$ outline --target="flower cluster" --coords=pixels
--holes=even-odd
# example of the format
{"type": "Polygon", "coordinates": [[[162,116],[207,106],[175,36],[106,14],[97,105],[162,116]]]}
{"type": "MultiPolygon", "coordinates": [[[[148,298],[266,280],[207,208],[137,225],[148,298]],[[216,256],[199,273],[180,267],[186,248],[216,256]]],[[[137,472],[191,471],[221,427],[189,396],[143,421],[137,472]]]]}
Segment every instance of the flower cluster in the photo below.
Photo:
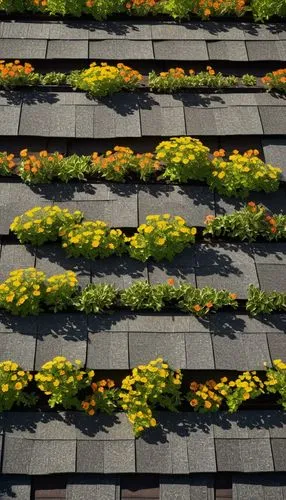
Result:
{"type": "Polygon", "coordinates": [[[60,231],[71,226],[73,226],[82,219],[82,214],[80,211],[76,211],[72,214],[66,209],[62,209],[55,205],[53,206],[35,207],[27,211],[22,215],[16,217],[10,226],[10,230],[14,232],[21,243],[31,243],[32,245],[39,246],[43,245],[46,241],[55,241],[58,239],[60,231]]]}
{"type": "Polygon", "coordinates": [[[4,282],[0,284],[0,308],[8,311],[14,315],[22,316],[33,315],[38,315],[44,306],[55,312],[67,309],[73,302],[74,296],[78,289],[78,282],[75,273],[71,271],[59,275],[55,275],[47,279],[45,274],[33,268],[26,268],[12,271],[9,276],[4,282]]]}
{"type": "Polygon", "coordinates": [[[116,409],[117,405],[118,395],[118,391],[115,387],[114,381],[110,379],[103,379],[97,382],[93,382],[91,385],[92,394],[87,397],[81,404],[82,409],[90,416],[94,415],[96,411],[101,411],[105,413],[110,414],[116,409]]]}
{"type": "Polygon", "coordinates": [[[199,289],[189,284],[181,284],[179,288],[173,292],[178,302],[178,308],[184,312],[191,313],[199,317],[205,316],[211,311],[215,311],[227,306],[234,308],[238,306],[236,294],[225,290],[217,290],[213,288],[207,287],[199,289]]]}
{"type": "Polygon", "coordinates": [[[246,197],[250,190],[257,191],[268,191],[278,190],[281,170],[263,162],[258,156],[259,150],[249,150],[242,154],[238,150],[234,150],[227,160],[225,151],[221,149],[213,153],[213,159],[211,159],[210,150],[197,139],[190,137],[180,137],[161,142],[156,148],[155,154],[151,153],[135,154],[129,147],[115,146],[114,150],[109,150],[101,156],[96,151],[90,156],[79,156],[75,154],[69,157],[64,157],[59,153],[49,153],[43,150],[38,155],[30,154],[26,148],[20,152],[21,161],[19,166],[15,165],[14,155],[4,152],[0,154],[0,175],[10,175],[16,172],[25,182],[33,184],[47,182],[56,179],[66,182],[74,178],[79,179],[84,179],[85,175],[94,176],[114,182],[123,182],[127,179],[139,178],[147,182],[150,178],[185,183],[194,180],[205,181],[212,189],[216,189],[221,195],[246,197]]]}
{"type": "Polygon", "coordinates": [[[142,224],[138,227],[137,232],[132,237],[128,238],[129,244],[129,252],[131,257],[144,262],[151,257],[157,261],[165,259],[172,261],[176,254],[181,252],[190,244],[195,243],[196,228],[191,228],[187,226],[185,221],[182,217],[178,216],[171,217],[169,213],[162,215],[150,215],[146,217],[146,224],[142,224]]]}
{"type": "Polygon", "coordinates": [[[16,165],[15,161],[14,160],[14,154],[9,154],[6,152],[0,152],[0,175],[3,176],[8,176],[14,173],[16,165]]]}
{"type": "Polygon", "coordinates": [[[251,316],[255,316],[261,314],[270,314],[275,311],[286,312],[286,292],[279,292],[275,291],[269,292],[265,292],[257,288],[253,285],[250,285],[248,289],[248,296],[246,306],[246,310],[251,316]]]}
{"type": "Polygon", "coordinates": [[[56,405],[62,405],[65,409],[69,409],[73,407],[80,409],[81,405],[77,395],[80,390],[85,388],[90,385],[91,381],[94,376],[94,370],[86,372],[80,368],[82,364],[80,360],[76,360],[74,365],[63,356],[56,356],[53,360],[49,361],[42,366],[40,371],[34,376],[38,387],[45,395],[49,396],[49,405],[52,409],[56,405]]]}
{"type": "Polygon", "coordinates": [[[122,383],[120,395],[122,409],[126,412],[129,420],[133,426],[134,436],[139,436],[143,431],[151,427],[155,427],[157,422],[153,415],[154,408],[158,405],[171,411],[175,411],[181,401],[180,389],[182,381],[182,375],[180,371],[171,369],[168,364],[164,362],[162,358],[151,361],[146,365],[140,365],[132,370],[132,375],[125,378],[122,383]]]}
{"type": "Polygon", "coordinates": [[[190,391],[187,395],[187,399],[191,407],[197,412],[202,413],[214,412],[218,410],[222,404],[223,398],[218,392],[214,390],[217,385],[216,381],[211,379],[202,384],[194,381],[190,384],[190,391]]]}
{"type": "MultiPolygon", "coordinates": [[[[220,72],[216,73],[214,69],[210,66],[208,66],[205,71],[201,71],[196,74],[192,68],[187,72],[182,68],[178,67],[169,69],[167,72],[162,72],[158,75],[154,70],[149,75],[149,83],[151,90],[169,92],[173,92],[181,89],[197,87],[210,87],[214,88],[233,87],[240,83],[244,83],[244,81],[249,81],[249,79],[245,80],[244,76],[240,79],[233,75],[225,76],[220,72]]],[[[251,80],[251,85],[255,85],[256,79],[251,80]]]]}
{"type": "Polygon", "coordinates": [[[247,371],[240,375],[234,380],[230,380],[226,377],[222,377],[219,383],[213,380],[210,380],[203,384],[193,381],[190,385],[190,391],[186,396],[189,403],[194,410],[200,413],[214,412],[219,410],[224,400],[228,406],[228,411],[232,413],[236,411],[243,402],[248,400],[257,398],[264,393],[264,382],[257,376],[256,371],[247,371]]]}
{"type": "Polygon", "coordinates": [[[45,285],[45,275],[43,272],[37,271],[33,268],[28,268],[26,269],[21,269],[10,272],[9,278],[0,285],[0,308],[4,309],[14,315],[24,316],[31,315],[35,315],[39,314],[41,301],[44,293],[45,285]]]}
{"type": "Polygon", "coordinates": [[[6,63],[3,59],[0,62],[0,85],[6,87],[11,87],[25,85],[32,85],[38,83],[38,78],[37,74],[34,74],[34,69],[29,62],[22,65],[18,59],[13,62],[6,63]]]}
{"type": "Polygon", "coordinates": [[[285,94],[286,90],[286,68],[282,69],[267,73],[262,79],[262,83],[266,85],[266,87],[270,90],[277,90],[285,94]]]}
{"type": "Polygon", "coordinates": [[[254,399],[258,397],[264,393],[264,384],[261,379],[257,376],[256,371],[247,371],[242,374],[238,376],[237,380],[231,380],[229,381],[227,377],[223,377],[219,383],[215,386],[215,390],[221,395],[225,398],[228,407],[228,411],[232,413],[236,411],[243,402],[250,399],[254,399]]]}
{"type": "Polygon", "coordinates": [[[209,148],[203,145],[200,140],[189,137],[181,137],[177,138],[172,138],[168,141],[164,141],[159,144],[156,149],[156,159],[162,161],[164,164],[164,171],[161,178],[169,180],[173,182],[187,182],[191,180],[204,180],[209,174],[210,169],[209,148]]]}
{"type": "Polygon", "coordinates": [[[118,182],[124,182],[127,177],[132,176],[132,174],[137,174],[140,179],[145,181],[161,169],[160,161],[155,160],[153,153],[136,154],[128,147],[115,146],[114,151],[108,151],[103,155],[99,156],[97,152],[93,153],[92,158],[92,165],[90,168],[90,173],[93,174],[95,173],[109,181],[118,182]]]}
{"type": "Polygon", "coordinates": [[[274,394],[278,393],[282,397],[278,401],[282,406],[286,411],[286,364],[280,359],[278,359],[273,361],[274,368],[268,368],[266,374],[268,379],[265,381],[265,385],[269,393],[274,393],[274,394]]]}
{"type": "Polygon", "coordinates": [[[220,194],[230,196],[239,196],[244,197],[248,195],[250,191],[261,191],[270,192],[278,189],[281,170],[263,162],[258,156],[259,150],[247,150],[244,154],[240,154],[238,150],[234,150],[227,160],[225,157],[225,151],[221,149],[214,152],[214,158],[212,162],[212,171],[207,182],[211,188],[216,190],[220,194]]]}
{"type": "Polygon", "coordinates": [[[76,224],[71,227],[62,229],[59,234],[62,238],[63,243],[62,245],[66,250],[69,256],[79,257],[80,255],[90,259],[105,258],[114,254],[121,255],[125,250],[125,237],[120,229],[110,229],[106,223],[102,221],[87,221],[80,224],[76,224]]]}
{"type": "Polygon", "coordinates": [[[102,97],[124,89],[125,90],[134,90],[142,79],[142,75],[137,71],[130,68],[122,63],[118,63],[117,66],[111,66],[106,63],[102,63],[98,65],[95,63],[91,63],[89,69],[78,71],[73,71],[70,75],[67,80],[74,88],[86,91],[95,97],[102,97]]]}
{"type": "Polygon", "coordinates": [[[1,0],[0,6],[0,10],[10,13],[13,12],[40,12],[55,15],[66,15],[79,17],[83,14],[87,14],[91,15],[99,21],[115,14],[126,13],[133,15],[166,14],[176,19],[183,19],[195,14],[206,21],[212,16],[234,15],[241,16],[247,11],[251,11],[256,21],[265,20],[272,16],[286,17],[286,11],[285,0],[70,0],[66,1],[60,0],[1,0]]]}
{"type": "Polygon", "coordinates": [[[240,241],[246,240],[251,242],[261,237],[267,240],[278,240],[286,238],[286,216],[282,214],[270,214],[268,210],[262,205],[258,205],[254,202],[250,201],[246,207],[230,214],[219,216],[208,215],[205,220],[206,227],[204,230],[203,234],[211,235],[217,237],[225,237],[237,239],[240,241]]]}
{"type": "Polygon", "coordinates": [[[25,406],[31,406],[35,401],[32,395],[26,394],[23,391],[33,378],[29,371],[24,371],[18,364],[9,360],[7,360],[0,363],[0,412],[10,410],[14,404],[18,405],[22,404],[25,406]]]}

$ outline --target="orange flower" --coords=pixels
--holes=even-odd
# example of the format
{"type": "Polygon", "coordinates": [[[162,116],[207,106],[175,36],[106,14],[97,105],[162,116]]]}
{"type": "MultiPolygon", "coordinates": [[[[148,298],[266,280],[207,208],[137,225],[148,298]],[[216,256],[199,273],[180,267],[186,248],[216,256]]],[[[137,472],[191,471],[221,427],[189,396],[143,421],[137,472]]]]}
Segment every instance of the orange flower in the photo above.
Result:
{"type": "Polygon", "coordinates": [[[169,278],[167,281],[168,285],[173,286],[175,284],[175,280],[173,278],[169,278]]]}
{"type": "Polygon", "coordinates": [[[213,308],[213,303],[212,302],[208,302],[206,305],[206,307],[210,309],[212,306],[213,308]]]}
{"type": "Polygon", "coordinates": [[[193,407],[197,406],[198,404],[198,400],[197,399],[193,399],[190,401],[190,405],[193,407]]]}
{"type": "Polygon", "coordinates": [[[229,296],[231,299],[236,300],[237,298],[237,294],[233,293],[230,293],[229,296]]]}
{"type": "Polygon", "coordinates": [[[249,203],[248,201],[248,206],[251,207],[256,207],[256,203],[252,201],[250,201],[249,203]]]}
{"type": "Polygon", "coordinates": [[[190,389],[194,392],[196,392],[198,390],[199,386],[199,384],[197,382],[193,381],[190,385],[190,389]]]}
{"type": "Polygon", "coordinates": [[[198,312],[203,308],[198,304],[197,304],[192,308],[197,312],[198,312]]]}

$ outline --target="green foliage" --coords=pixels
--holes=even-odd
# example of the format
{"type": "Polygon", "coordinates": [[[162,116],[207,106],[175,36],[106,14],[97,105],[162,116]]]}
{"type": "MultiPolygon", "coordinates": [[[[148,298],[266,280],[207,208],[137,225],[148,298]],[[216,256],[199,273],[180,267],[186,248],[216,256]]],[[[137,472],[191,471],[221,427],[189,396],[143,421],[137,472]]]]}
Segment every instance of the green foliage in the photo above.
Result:
{"type": "Polygon", "coordinates": [[[90,284],[77,296],[73,303],[77,309],[86,313],[87,314],[91,313],[96,314],[104,312],[112,308],[115,304],[118,293],[117,289],[113,285],[109,284],[90,284]]]}
{"type": "Polygon", "coordinates": [[[258,288],[251,284],[248,289],[248,296],[247,300],[246,309],[250,315],[255,316],[259,314],[269,314],[275,311],[286,312],[286,291],[285,293],[274,291],[270,292],[266,292],[262,291],[258,288]]]}
{"type": "Polygon", "coordinates": [[[253,13],[254,17],[256,21],[264,21],[268,19],[273,16],[286,17],[286,4],[285,0],[251,0],[251,9],[253,13]]]}
{"type": "Polygon", "coordinates": [[[228,411],[232,413],[236,412],[243,402],[250,399],[254,399],[258,397],[264,393],[264,384],[261,379],[257,375],[255,370],[251,372],[247,371],[240,375],[239,375],[237,379],[233,381],[228,381],[227,377],[222,378],[219,384],[216,385],[215,388],[225,399],[228,407],[228,411]]]}
{"type": "Polygon", "coordinates": [[[208,287],[206,287],[199,289],[189,284],[182,283],[177,292],[178,304],[178,308],[185,312],[191,313],[197,316],[204,316],[211,310],[217,310],[229,305],[235,309],[238,305],[236,298],[237,298],[236,294],[223,290],[218,290],[208,287]]]}
{"type": "Polygon", "coordinates": [[[257,78],[253,75],[248,74],[244,74],[241,79],[241,83],[246,86],[255,86],[257,83],[257,78]]]}
{"type": "Polygon", "coordinates": [[[264,162],[258,156],[259,150],[249,150],[242,154],[235,149],[228,159],[225,158],[225,151],[222,149],[213,153],[214,157],[207,181],[211,189],[216,190],[219,194],[229,196],[234,196],[243,198],[248,196],[250,191],[262,191],[269,192],[276,191],[279,186],[279,182],[282,170],[264,162]]]}
{"type": "Polygon", "coordinates": [[[59,233],[62,238],[63,243],[62,245],[66,250],[69,256],[77,257],[82,256],[91,259],[102,258],[106,258],[114,254],[121,255],[126,251],[125,242],[125,237],[120,229],[110,229],[106,223],[102,221],[87,221],[80,224],[76,224],[72,227],[64,228],[59,233]]]}
{"type": "Polygon", "coordinates": [[[193,180],[204,180],[209,174],[211,163],[209,157],[210,150],[205,146],[198,139],[194,139],[190,137],[180,137],[178,138],[172,138],[168,141],[161,142],[156,148],[156,159],[164,162],[164,171],[161,178],[169,180],[173,182],[180,182],[184,183],[193,180]]]}
{"type": "Polygon", "coordinates": [[[234,87],[239,83],[239,79],[233,75],[225,76],[220,72],[216,74],[214,70],[209,66],[206,71],[202,71],[196,74],[193,70],[189,70],[189,74],[186,74],[182,68],[172,68],[167,71],[169,72],[161,72],[158,76],[153,70],[149,75],[149,83],[151,90],[154,90],[162,92],[174,92],[183,89],[206,86],[213,88],[234,87]]]}
{"type": "Polygon", "coordinates": [[[129,307],[132,311],[137,310],[146,310],[161,311],[165,305],[164,301],[165,297],[165,289],[166,285],[158,285],[152,286],[146,281],[136,281],[131,286],[120,293],[120,304],[124,307],[129,307]]]}
{"type": "Polygon", "coordinates": [[[0,286],[0,308],[5,310],[14,315],[21,316],[34,315],[38,315],[41,309],[41,303],[43,295],[45,291],[45,274],[32,268],[28,268],[26,269],[21,269],[10,272],[9,276],[0,286]]]}
{"type": "Polygon", "coordinates": [[[204,235],[211,235],[217,237],[224,237],[238,239],[240,242],[245,240],[252,242],[259,238],[267,239],[268,241],[286,239],[286,216],[281,214],[277,215],[271,215],[263,205],[257,205],[253,202],[249,202],[246,207],[231,214],[216,217],[211,215],[207,216],[205,221],[206,227],[203,232],[204,235]]]}
{"type": "Polygon", "coordinates": [[[54,206],[36,207],[29,210],[22,215],[16,217],[10,226],[10,230],[14,232],[21,243],[30,243],[35,246],[40,246],[49,241],[56,241],[63,232],[74,225],[82,219],[82,214],[80,211],[76,211],[72,214],[66,209],[62,209],[55,205],[54,206]]]}
{"type": "Polygon", "coordinates": [[[277,359],[273,361],[274,368],[268,368],[266,375],[267,379],[265,382],[265,387],[266,385],[267,392],[276,394],[277,392],[281,397],[278,401],[282,406],[286,411],[286,364],[281,359],[277,359]]]}
{"type": "Polygon", "coordinates": [[[67,75],[65,73],[55,72],[50,72],[40,76],[40,83],[43,85],[61,85],[65,84],[67,79],[67,75]]]}
{"type": "Polygon", "coordinates": [[[174,370],[161,358],[151,361],[146,365],[140,365],[132,370],[132,376],[127,376],[122,382],[120,396],[122,409],[126,412],[129,420],[133,427],[133,431],[136,437],[140,436],[145,429],[156,426],[157,422],[152,413],[157,405],[170,411],[176,411],[181,399],[181,393],[180,389],[182,381],[182,375],[180,370],[174,370]]]}
{"type": "Polygon", "coordinates": [[[103,97],[123,90],[134,90],[138,85],[142,78],[139,72],[121,63],[117,64],[117,66],[111,66],[106,63],[102,63],[98,65],[95,63],[91,63],[89,69],[72,71],[67,78],[67,81],[73,88],[83,90],[87,92],[94,97],[103,97]]]}
{"type": "Polygon", "coordinates": [[[156,261],[160,261],[164,259],[171,261],[174,259],[175,255],[183,251],[186,247],[195,242],[196,228],[191,228],[187,226],[185,220],[179,216],[171,217],[169,213],[162,215],[150,215],[146,217],[146,224],[142,224],[138,227],[137,232],[130,238],[125,238],[129,243],[129,252],[131,257],[144,262],[151,257],[156,261]]]}
{"type": "Polygon", "coordinates": [[[74,365],[63,356],[56,356],[53,360],[49,361],[42,366],[40,371],[35,376],[35,380],[39,389],[47,395],[49,396],[48,402],[50,407],[53,408],[58,405],[62,405],[66,409],[70,409],[73,407],[77,409],[81,409],[81,404],[78,398],[79,391],[90,385],[92,379],[94,375],[93,370],[87,373],[81,369],[81,361],[76,359],[74,365]]]}
{"type": "Polygon", "coordinates": [[[24,390],[32,379],[33,378],[29,371],[24,371],[17,363],[8,360],[0,362],[0,412],[9,411],[15,405],[21,405],[29,407],[34,405],[37,400],[34,395],[25,393],[24,390]]]}

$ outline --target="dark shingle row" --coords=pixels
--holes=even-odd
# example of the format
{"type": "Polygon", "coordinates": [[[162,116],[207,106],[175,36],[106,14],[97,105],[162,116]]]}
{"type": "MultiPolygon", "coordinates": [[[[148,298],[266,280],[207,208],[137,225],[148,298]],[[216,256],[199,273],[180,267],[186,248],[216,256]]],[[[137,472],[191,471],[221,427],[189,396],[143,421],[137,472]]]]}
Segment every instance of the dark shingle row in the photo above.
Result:
{"type": "MultiPolygon", "coordinates": [[[[215,484],[216,476],[213,474],[205,474],[179,475],[174,476],[166,474],[159,476],[159,485],[160,499],[165,500],[214,500],[215,496],[215,484]]],[[[234,474],[232,476],[232,496],[233,500],[254,500],[258,499],[269,500],[286,500],[286,482],[284,473],[253,474],[250,476],[247,474],[234,474]]],[[[120,476],[115,474],[105,476],[100,474],[87,475],[83,474],[78,474],[75,476],[68,474],[66,484],[66,500],[120,500],[120,476]]],[[[3,475],[0,479],[0,490],[2,500],[8,500],[12,498],[19,500],[30,500],[31,490],[31,479],[24,476],[15,475],[11,476],[7,475],[3,475]]],[[[146,494],[152,494],[148,488],[146,494]]]]}
{"type": "Polygon", "coordinates": [[[179,135],[218,136],[243,135],[269,135],[286,134],[286,125],[285,100],[276,98],[268,94],[188,94],[161,95],[149,93],[117,94],[99,101],[88,99],[84,93],[64,92],[60,93],[35,91],[11,92],[5,91],[0,98],[0,134],[4,136],[25,136],[79,138],[115,138],[124,137],[129,138],[179,135]]]}
{"type": "Polygon", "coordinates": [[[81,258],[68,258],[64,250],[59,245],[47,244],[38,250],[16,244],[2,243],[0,266],[0,280],[6,279],[10,271],[18,268],[35,267],[49,276],[61,273],[67,270],[73,270],[77,273],[80,284],[84,286],[90,283],[112,283],[121,289],[131,285],[136,280],[148,280],[152,284],[164,283],[170,278],[174,278],[177,282],[185,280],[199,288],[210,286],[220,289],[225,289],[238,294],[239,299],[246,299],[248,286],[251,283],[266,291],[285,291],[286,269],[286,251],[284,243],[251,245],[235,243],[221,243],[216,244],[206,243],[199,243],[190,247],[180,254],[170,263],[165,261],[161,263],[150,262],[142,263],[125,256],[93,261],[81,258]]]}
{"type": "Polygon", "coordinates": [[[13,318],[3,313],[0,317],[0,359],[12,359],[20,364],[24,369],[37,370],[47,361],[58,355],[63,355],[72,360],[79,359],[90,368],[124,370],[158,357],[166,359],[173,367],[194,370],[236,370],[241,371],[253,369],[264,370],[264,360],[269,364],[275,359],[286,359],[285,315],[273,315],[257,320],[245,315],[232,313],[218,313],[200,321],[193,316],[165,314],[130,314],[118,313],[107,316],[93,316],[87,317],[81,314],[44,314],[36,318],[13,318]]]}
{"type": "Polygon", "coordinates": [[[224,414],[205,416],[189,413],[169,414],[163,413],[159,414],[160,427],[146,433],[143,438],[135,440],[131,428],[124,413],[109,417],[101,415],[93,418],[76,413],[9,413],[4,419],[3,424],[4,440],[2,454],[2,474],[25,474],[34,475],[54,473],[103,473],[107,474],[122,473],[185,474],[223,471],[244,472],[277,472],[285,470],[286,421],[283,412],[252,411],[242,412],[232,416],[224,414]]]}
{"type": "Polygon", "coordinates": [[[101,24],[93,22],[83,24],[72,22],[67,25],[63,23],[48,23],[2,22],[0,26],[0,38],[2,38],[0,53],[1,58],[58,59],[110,59],[133,60],[140,59],[199,61],[219,60],[230,61],[284,61],[286,57],[286,28],[281,24],[274,28],[261,25],[250,25],[246,23],[239,25],[230,23],[224,25],[222,30],[220,23],[210,23],[204,26],[200,23],[187,23],[180,26],[173,23],[146,23],[134,24],[130,22],[101,24]]]}

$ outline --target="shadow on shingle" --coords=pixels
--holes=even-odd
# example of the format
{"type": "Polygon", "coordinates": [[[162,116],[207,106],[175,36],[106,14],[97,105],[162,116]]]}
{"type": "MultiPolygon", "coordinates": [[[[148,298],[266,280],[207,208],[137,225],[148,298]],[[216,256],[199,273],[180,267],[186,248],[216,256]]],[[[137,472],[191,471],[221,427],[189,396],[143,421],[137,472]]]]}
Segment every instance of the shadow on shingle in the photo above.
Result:
{"type": "Polygon", "coordinates": [[[101,22],[101,23],[94,21],[86,21],[82,20],[84,21],[78,23],[73,21],[71,22],[65,21],[63,24],[68,27],[79,30],[80,29],[87,30],[91,32],[97,31],[101,31],[106,32],[106,34],[119,36],[125,35],[129,33],[140,31],[139,28],[131,23],[117,22],[101,22]]]}
{"type": "Polygon", "coordinates": [[[226,320],[226,315],[216,315],[211,317],[215,320],[213,322],[213,326],[211,330],[212,335],[220,336],[222,337],[226,336],[231,339],[237,339],[237,332],[243,332],[246,324],[244,320],[235,313],[228,312],[226,320]]]}
{"type": "MultiPolygon", "coordinates": [[[[232,274],[237,276],[241,276],[242,272],[240,268],[236,265],[236,261],[233,260],[231,256],[227,255],[220,246],[213,246],[197,245],[197,258],[200,276],[208,276],[209,272],[208,268],[211,267],[213,271],[213,274],[217,274],[219,276],[226,277],[232,274]]],[[[237,246],[233,245],[233,247],[229,244],[227,249],[235,251],[237,246]]]]}
{"type": "Polygon", "coordinates": [[[18,105],[22,104],[31,105],[41,103],[53,104],[57,103],[59,99],[55,93],[42,91],[31,90],[27,90],[24,92],[17,92],[8,90],[4,90],[0,92],[0,97],[7,99],[7,104],[14,105],[18,105]]]}
{"type": "Polygon", "coordinates": [[[92,195],[96,193],[97,188],[95,184],[91,184],[90,182],[69,182],[68,184],[58,182],[60,183],[47,184],[29,185],[30,189],[35,193],[41,196],[42,198],[52,202],[67,201],[74,200],[76,193],[84,193],[92,195]]]}
{"type": "Polygon", "coordinates": [[[266,315],[260,315],[256,318],[262,323],[272,328],[277,328],[277,331],[284,331],[285,334],[286,332],[286,314],[268,314],[270,315],[264,314],[266,315]]]}
{"type": "MultiPolygon", "coordinates": [[[[113,109],[116,113],[122,116],[126,116],[134,114],[134,112],[140,109],[145,109],[151,110],[153,106],[159,106],[159,102],[156,101],[151,95],[146,92],[135,94],[130,93],[126,95],[126,93],[120,92],[111,96],[100,99],[101,104],[103,104],[109,108],[113,109]]],[[[94,99],[89,96],[89,99],[94,99]]]]}
{"type": "Polygon", "coordinates": [[[119,424],[120,420],[116,414],[111,415],[101,414],[95,415],[92,419],[87,415],[69,412],[70,413],[66,413],[64,421],[68,425],[76,427],[81,433],[90,437],[93,437],[100,432],[106,434],[108,434],[110,430],[115,424],[119,424]]]}
{"type": "Polygon", "coordinates": [[[206,108],[210,106],[214,103],[222,104],[221,105],[226,107],[226,102],[221,95],[216,95],[212,94],[208,95],[197,94],[177,93],[173,94],[174,99],[180,100],[185,108],[192,107],[197,107],[206,108]]]}
{"type": "Polygon", "coordinates": [[[229,429],[233,426],[244,429],[249,430],[257,429],[266,430],[282,428],[286,425],[286,414],[282,411],[265,410],[261,411],[249,411],[239,412],[233,415],[225,413],[217,413],[215,416],[215,424],[224,430],[229,429]]]}
{"type": "Polygon", "coordinates": [[[70,341],[86,341],[87,337],[87,319],[85,315],[77,313],[71,314],[62,313],[52,314],[47,313],[39,316],[38,321],[38,339],[42,340],[45,335],[50,335],[55,338],[61,337],[65,340],[70,341]]]}
{"type": "Polygon", "coordinates": [[[157,428],[147,430],[143,435],[141,439],[150,444],[164,443],[168,442],[170,433],[176,434],[181,437],[188,437],[195,433],[206,434],[212,435],[212,426],[211,415],[200,415],[193,413],[180,413],[179,419],[177,413],[161,412],[159,416],[159,424],[157,428]]]}
{"type": "Polygon", "coordinates": [[[13,431],[29,431],[30,434],[36,433],[39,422],[46,423],[53,421],[63,422],[64,420],[63,415],[54,411],[49,413],[50,412],[34,412],[36,411],[28,412],[30,411],[25,412],[21,411],[21,418],[18,418],[19,413],[15,412],[11,418],[11,413],[8,413],[0,417],[0,428],[2,422],[5,432],[13,433],[13,431]]]}

